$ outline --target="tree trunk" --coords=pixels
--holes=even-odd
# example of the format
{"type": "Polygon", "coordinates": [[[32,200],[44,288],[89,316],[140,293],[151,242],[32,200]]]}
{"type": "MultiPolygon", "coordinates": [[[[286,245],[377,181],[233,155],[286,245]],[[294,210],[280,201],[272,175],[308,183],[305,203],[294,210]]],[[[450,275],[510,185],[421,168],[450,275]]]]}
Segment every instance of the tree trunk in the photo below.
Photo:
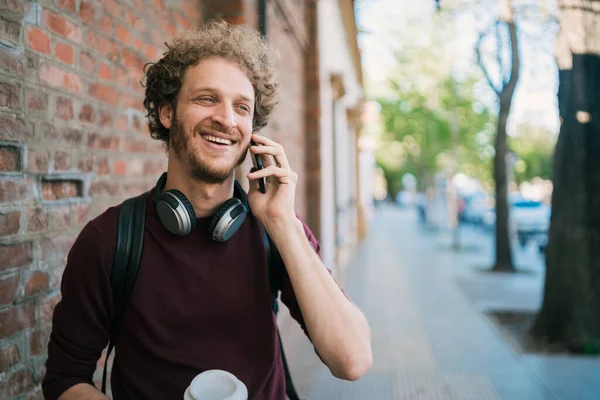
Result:
{"type": "Polygon", "coordinates": [[[571,54],[570,63],[562,63],[558,53],[560,83],[558,97],[562,124],[555,152],[552,203],[552,213],[546,263],[547,269],[543,304],[531,332],[534,336],[545,341],[562,344],[575,351],[597,352],[600,339],[600,77],[600,1],[590,1],[588,7],[577,6],[565,7],[567,2],[561,3],[561,29],[558,42],[562,39],[569,41],[562,51],[577,50],[578,54],[571,54]]]}
{"type": "Polygon", "coordinates": [[[500,107],[497,132],[495,146],[494,171],[496,203],[496,261],[492,269],[495,272],[515,272],[514,268],[509,230],[508,183],[506,166],[507,150],[507,136],[506,127],[510,109],[511,94],[509,98],[505,93],[500,100],[500,107]]]}
{"type": "Polygon", "coordinates": [[[500,71],[500,87],[495,84],[481,56],[481,43],[487,32],[481,34],[476,44],[475,49],[477,56],[477,61],[491,87],[497,95],[499,100],[499,107],[498,126],[495,145],[494,169],[496,204],[496,262],[492,268],[493,272],[515,272],[513,262],[509,228],[508,185],[506,165],[507,147],[507,122],[515,89],[519,78],[520,68],[519,49],[517,31],[512,12],[512,5],[510,0],[502,0],[500,4],[499,18],[495,29],[499,29],[500,25],[506,23],[509,31],[511,63],[510,74],[507,80],[504,75],[502,57],[502,42],[497,38],[497,49],[498,67],[500,71]]]}

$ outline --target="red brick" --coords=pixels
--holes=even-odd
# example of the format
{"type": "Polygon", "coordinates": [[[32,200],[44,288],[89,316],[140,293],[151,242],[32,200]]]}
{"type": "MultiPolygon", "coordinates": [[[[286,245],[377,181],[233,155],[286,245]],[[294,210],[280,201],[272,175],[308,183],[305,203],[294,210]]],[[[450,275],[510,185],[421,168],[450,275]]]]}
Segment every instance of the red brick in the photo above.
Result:
{"type": "Polygon", "coordinates": [[[144,0],[133,0],[133,2],[136,8],[139,13],[143,13],[145,11],[146,7],[144,0]]]}
{"type": "Polygon", "coordinates": [[[93,73],[95,68],[95,60],[93,56],[87,53],[82,51],[79,56],[79,64],[80,68],[89,73],[93,73]]]}
{"type": "Polygon", "coordinates": [[[7,20],[0,18],[0,39],[12,43],[12,45],[16,45],[19,43],[19,39],[21,27],[19,23],[7,20]]]}
{"type": "Polygon", "coordinates": [[[119,98],[119,94],[116,89],[102,84],[91,84],[88,93],[91,96],[114,106],[118,105],[119,98]]]}
{"type": "Polygon", "coordinates": [[[107,39],[100,34],[95,33],[91,31],[88,34],[88,39],[87,43],[89,48],[91,48],[97,51],[102,55],[112,61],[116,61],[118,54],[118,48],[112,40],[107,39]]]}
{"type": "Polygon", "coordinates": [[[34,385],[34,381],[33,376],[30,370],[26,369],[21,369],[11,375],[4,378],[0,383],[0,398],[5,399],[10,399],[14,398],[30,389],[32,389],[34,385]]]}
{"type": "Polygon", "coordinates": [[[105,156],[101,156],[103,157],[98,157],[96,160],[96,173],[99,175],[109,175],[111,172],[108,160],[109,159],[105,156]]]}
{"type": "Polygon", "coordinates": [[[123,160],[117,160],[114,165],[113,171],[115,175],[121,176],[125,176],[125,175],[127,171],[127,161],[123,160]]]}
{"type": "Polygon", "coordinates": [[[29,277],[25,285],[25,296],[30,296],[38,293],[45,290],[49,287],[49,278],[47,273],[42,271],[34,271],[29,277]]]}
{"type": "Polygon", "coordinates": [[[42,21],[50,30],[71,40],[77,43],[81,43],[81,28],[73,24],[61,16],[49,10],[45,9],[42,12],[42,21]]]}
{"type": "Polygon", "coordinates": [[[80,5],[79,15],[82,21],[87,24],[93,26],[94,24],[94,13],[95,13],[93,5],[90,2],[82,1],[80,5]]]}
{"type": "Polygon", "coordinates": [[[59,43],[55,45],[55,56],[61,61],[67,64],[72,65],[74,61],[74,55],[72,46],[67,44],[59,43]]]}
{"type": "Polygon", "coordinates": [[[47,217],[44,209],[40,208],[35,208],[37,209],[32,209],[28,210],[26,215],[27,217],[27,227],[29,233],[44,231],[47,227],[47,217]]]}
{"type": "Polygon", "coordinates": [[[4,51],[0,51],[0,69],[7,71],[9,75],[15,76],[19,78],[33,79],[37,77],[37,72],[38,68],[36,58],[34,54],[29,52],[22,54],[4,51]]]}
{"type": "Polygon", "coordinates": [[[121,94],[120,98],[121,100],[121,106],[123,109],[132,108],[136,109],[140,111],[145,111],[144,107],[143,106],[143,98],[134,97],[129,95],[121,94]]]}
{"type": "Polygon", "coordinates": [[[16,344],[13,343],[0,348],[0,373],[4,373],[9,368],[18,364],[20,360],[20,355],[18,347],[16,344]]]}
{"type": "Polygon", "coordinates": [[[123,11],[123,18],[128,26],[134,27],[136,25],[138,18],[134,11],[128,8],[123,11]]]}
{"type": "Polygon", "coordinates": [[[49,160],[48,151],[43,151],[39,152],[28,148],[27,157],[28,158],[26,172],[35,174],[48,172],[49,160]]]}
{"type": "Polygon", "coordinates": [[[35,324],[35,311],[33,302],[22,305],[9,308],[0,311],[0,340],[13,335],[16,333],[28,328],[32,328],[35,324]]]}
{"type": "MultiPolygon", "coordinates": [[[[19,274],[15,274],[10,276],[1,278],[0,281],[0,305],[5,305],[10,304],[14,301],[17,290],[19,286],[19,274]]],[[[2,362],[2,357],[0,353],[0,365],[2,362]]],[[[0,373],[3,371],[0,367],[0,373]]]]}
{"type": "Polygon", "coordinates": [[[92,157],[80,157],[78,164],[78,169],[83,173],[89,173],[94,171],[94,158],[92,157]]]}
{"type": "MultiPolygon", "coordinates": [[[[132,46],[134,49],[138,49],[141,51],[142,51],[144,47],[144,43],[140,38],[136,37],[134,37],[133,41],[132,46]]],[[[138,65],[136,68],[138,68],[140,67],[140,63],[143,67],[144,60],[136,56],[137,58],[136,63],[137,61],[138,65]]]]}
{"type": "Polygon", "coordinates": [[[30,111],[46,111],[47,109],[48,97],[47,93],[42,92],[37,89],[26,89],[27,106],[30,111]]]}
{"type": "Polygon", "coordinates": [[[19,14],[24,14],[28,10],[29,6],[29,2],[21,0],[0,0],[0,10],[7,10],[14,13],[19,14]]]}
{"type": "Polygon", "coordinates": [[[128,70],[124,68],[119,66],[115,66],[115,73],[116,85],[119,87],[124,87],[124,88],[129,86],[129,81],[130,77],[129,72],[128,70]]]}
{"type": "Polygon", "coordinates": [[[60,96],[56,98],[56,116],[64,120],[71,120],[73,117],[73,104],[71,100],[60,96]]]}
{"type": "Polygon", "coordinates": [[[40,355],[46,351],[47,346],[49,338],[49,331],[46,329],[35,329],[31,334],[29,339],[30,345],[30,354],[35,356],[40,355]]]}
{"type": "Polygon", "coordinates": [[[27,31],[27,41],[31,49],[41,53],[50,54],[51,50],[50,41],[50,37],[39,29],[32,26],[28,26],[27,31]]]}
{"type": "Polygon", "coordinates": [[[9,180],[0,180],[0,203],[12,202],[21,201],[29,201],[33,200],[34,196],[33,191],[33,184],[27,181],[23,182],[17,182],[9,180]]]}
{"type": "Polygon", "coordinates": [[[99,110],[98,113],[99,118],[98,125],[101,126],[112,126],[112,116],[109,111],[103,110],[99,110]]]}
{"type": "MultiPolygon", "coordinates": [[[[145,61],[129,50],[124,48],[121,53],[122,61],[123,65],[128,68],[136,69],[142,71],[145,61]]],[[[140,48],[144,46],[139,39],[135,38],[134,40],[134,47],[140,48]],[[135,44],[138,40],[138,47],[135,44]]]]}
{"type": "Polygon", "coordinates": [[[57,88],[63,88],[72,92],[77,93],[81,90],[82,84],[80,77],[78,75],[66,72],[58,67],[43,63],[40,69],[40,83],[57,88]]]}
{"type": "Polygon", "coordinates": [[[148,150],[147,142],[138,140],[133,139],[128,139],[128,140],[124,142],[123,149],[123,151],[128,152],[147,152],[148,150]]]}
{"type": "Polygon", "coordinates": [[[112,81],[112,74],[110,66],[105,63],[100,63],[99,66],[99,75],[101,79],[109,81],[112,81]]]}
{"type": "Polygon", "coordinates": [[[108,16],[104,15],[103,15],[98,18],[98,29],[102,32],[108,36],[112,36],[114,33],[114,24],[112,18],[108,16]]]}
{"type": "Polygon", "coordinates": [[[122,25],[121,24],[117,24],[116,31],[116,36],[118,40],[124,44],[129,44],[130,33],[129,30],[122,25]]]}
{"type": "Polygon", "coordinates": [[[192,24],[190,20],[187,18],[186,18],[179,13],[175,13],[175,18],[177,22],[177,25],[184,28],[184,29],[188,29],[191,28],[192,24]]]}
{"type": "Polygon", "coordinates": [[[74,237],[66,236],[57,236],[59,237],[46,238],[42,240],[40,244],[41,252],[41,258],[43,262],[54,260],[64,261],[66,258],[72,246],[75,239],[74,237]]]}
{"type": "Polygon", "coordinates": [[[101,136],[92,132],[88,137],[88,146],[91,148],[109,150],[115,150],[115,151],[119,149],[119,138],[116,136],[101,136]]]}
{"type": "Polygon", "coordinates": [[[56,151],[56,152],[53,159],[54,161],[54,167],[56,171],[65,171],[70,169],[72,165],[71,155],[68,153],[64,151],[56,151]]]}
{"type": "Polygon", "coordinates": [[[60,292],[52,296],[43,297],[40,303],[40,319],[42,323],[51,321],[53,312],[56,305],[60,300],[61,298],[60,292]]]}
{"type": "Polygon", "coordinates": [[[72,128],[66,128],[62,133],[62,140],[68,145],[72,147],[77,148],[82,144],[83,140],[83,132],[79,130],[72,128]]]}
{"type": "Polygon", "coordinates": [[[76,12],[75,11],[75,0],[58,0],[58,5],[62,8],[72,13],[76,12]]]}
{"type": "Polygon", "coordinates": [[[109,181],[96,181],[91,183],[89,191],[89,196],[116,196],[118,193],[118,185],[109,181]]]}
{"type": "Polygon", "coordinates": [[[68,229],[71,225],[73,210],[69,207],[62,207],[60,208],[56,208],[49,212],[51,223],[52,229],[59,231],[63,230],[68,229]]]}
{"type": "Polygon", "coordinates": [[[42,182],[42,198],[47,201],[54,200],[58,200],[70,198],[79,197],[79,191],[80,183],[75,181],[61,180],[57,180],[55,181],[46,181],[42,182]]]}
{"type": "Polygon", "coordinates": [[[77,207],[76,205],[76,209],[77,223],[81,225],[87,223],[89,220],[89,206],[87,205],[78,205],[77,207]]]}
{"type": "Polygon", "coordinates": [[[17,140],[21,141],[25,139],[29,139],[34,136],[33,123],[30,121],[24,121],[14,116],[0,115],[0,139],[11,140],[17,140]]]}
{"type": "Polygon", "coordinates": [[[20,84],[13,84],[6,82],[0,82],[0,108],[4,107],[14,111],[18,111],[22,109],[20,98],[21,88],[20,84]]]}
{"type": "Polygon", "coordinates": [[[118,131],[127,131],[128,129],[128,117],[126,116],[119,116],[116,121],[115,124],[115,129],[118,131]]]}
{"type": "Polygon", "coordinates": [[[150,60],[154,60],[156,55],[156,53],[155,48],[151,45],[146,45],[145,49],[145,53],[146,57],[150,60]]]}
{"type": "Polygon", "coordinates": [[[18,233],[20,226],[20,211],[15,211],[7,213],[3,214],[0,214],[0,236],[5,236],[12,235],[18,233]]]}
{"type": "Polygon", "coordinates": [[[15,172],[19,170],[20,166],[20,152],[18,148],[14,146],[7,146],[0,144],[0,172],[15,172]]]}
{"type": "Polygon", "coordinates": [[[99,2],[106,11],[114,17],[121,18],[122,14],[122,9],[120,5],[118,0],[100,0],[99,2]]]}
{"type": "Polygon", "coordinates": [[[90,123],[94,123],[96,119],[96,118],[93,107],[92,106],[88,104],[84,104],[81,108],[79,115],[79,118],[81,122],[90,123]]]}
{"type": "Polygon", "coordinates": [[[18,244],[10,245],[0,245],[0,259],[4,261],[0,265],[0,271],[8,268],[25,266],[31,264],[33,259],[32,252],[32,247],[31,242],[26,242],[18,244]]]}

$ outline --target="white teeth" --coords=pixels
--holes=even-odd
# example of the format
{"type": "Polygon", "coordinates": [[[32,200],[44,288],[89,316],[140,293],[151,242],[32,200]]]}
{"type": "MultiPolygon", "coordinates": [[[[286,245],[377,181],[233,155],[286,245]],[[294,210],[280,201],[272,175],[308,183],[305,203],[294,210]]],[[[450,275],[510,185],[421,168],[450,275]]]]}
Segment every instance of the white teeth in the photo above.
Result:
{"type": "Polygon", "coordinates": [[[232,143],[232,141],[227,139],[218,138],[210,135],[206,135],[202,137],[204,138],[204,139],[209,141],[227,145],[231,145],[232,143]]]}

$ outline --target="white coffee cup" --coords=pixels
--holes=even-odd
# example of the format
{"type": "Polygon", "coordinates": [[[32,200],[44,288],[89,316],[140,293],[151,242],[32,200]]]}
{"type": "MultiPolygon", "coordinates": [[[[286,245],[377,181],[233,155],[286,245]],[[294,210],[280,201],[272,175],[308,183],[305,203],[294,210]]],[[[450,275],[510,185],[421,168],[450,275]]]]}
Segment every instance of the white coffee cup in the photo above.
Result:
{"type": "Polygon", "coordinates": [[[226,371],[220,370],[208,370],[196,376],[184,393],[184,400],[248,400],[248,392],[246,386],[232,374],[226,371]]]}

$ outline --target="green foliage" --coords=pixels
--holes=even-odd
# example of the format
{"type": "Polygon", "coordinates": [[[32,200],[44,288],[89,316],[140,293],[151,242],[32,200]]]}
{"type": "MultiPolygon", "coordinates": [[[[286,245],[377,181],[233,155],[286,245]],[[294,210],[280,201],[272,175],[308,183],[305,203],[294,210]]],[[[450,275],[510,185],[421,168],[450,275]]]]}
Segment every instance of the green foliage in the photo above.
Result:
{"type": "Polygon", "coordinates": [[[519,159],[515,166],[515,170],[517,183],[531,180],[536,177],[540,177],[546,179],[552,179],[553,160],[556,141],[556,135],[542,128],[536,126],[525,124],[521,124],[518,129],[518,133],[514,137],[510,138],[510,145],[513,151],[517,154],[519,159]]]}
{"type": "Polygon", "coordinates": [[[391,82],[393,96],[378,99],[384,132],[380,135],[380,146],[376,154],[378,163],[384,170],[392,195],[401,189],[401,177],[406,173],[412,173],[418,177],[421,188],[440,170],[449,169],[467,174],[485,181],[491,180],[490,170],[493,153],[492,142],[495,126],[491,112],[472,95],[473,80],[458,83],[453,77],[446,77],[431,90],[420,90],[416,85],[391,82]]]}

